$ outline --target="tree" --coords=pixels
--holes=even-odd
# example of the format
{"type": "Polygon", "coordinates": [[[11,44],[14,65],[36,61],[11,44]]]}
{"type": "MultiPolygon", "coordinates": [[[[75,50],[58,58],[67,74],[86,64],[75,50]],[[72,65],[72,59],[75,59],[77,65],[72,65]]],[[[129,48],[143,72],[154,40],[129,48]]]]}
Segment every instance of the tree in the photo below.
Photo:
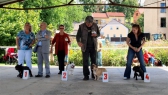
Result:
{"type": "MultiPolygon", "coordinates": [[[[87,12],[92,12],[90,13],[96,12],[96,6],[94,5],[84,5],[84,11],[87,12]]],[[[85,4],[94,4],[98,2],[100,0],[81,0],[79,1],[85,4]]]]}
{"type": "MultiPolygon", "coordinates": [[[[33,11],[29,11],[28,15],[25,11],[18,10],[14,10],[0,9],[1,12],[0,13],[1,18],[0,19],[0,33],[1,37],[0,35],[1,45],[3,45],[10,46],[15,45],[15,40],[16,36],[19,31],[23,30],[23,29],[25,22],[30,22],[32,25],[33,31],[37,31],[38,25],[35,23],[38,23],[39,19],[38,12],[33,11]]],[[[23,6],[19,6],[19,5],[17,2],[16,4],[8,5],[8,7],[21,7],[23,6]]]]}
{"type": "MultiPolygon", "coordinates": [[[[72,31],[73,29],[73,22],[79,22],[83,20],[84,16],[86,16],[86,14],[87,13],[83,12],[83,6],[64,6],[66,7],[62,7],[50,9],[42,9],[40,13],[40,21],[44,21],[48,23],[46,24],[49,24],[51,29],[54,30],[56,30],[58,27],[58,25],[63,24],[66,26],[65,31],[69,32],[68,33],[72,31]]],[[[58,5],[65,4],[67,0],[61,0],[63,1],[55,0],[38,0],[31,2],[33,0],[25,0],[23,4],[25,8],[30,7],[36,7],[38,6],[45,7],[58,5]]]]}
{"type": "Polygon", "coordinates": [[[139,21],[137,21],[141,28],[141,31],[144,32],[144,14],[141,14],[141,15],[138,20],[139,21]]]}

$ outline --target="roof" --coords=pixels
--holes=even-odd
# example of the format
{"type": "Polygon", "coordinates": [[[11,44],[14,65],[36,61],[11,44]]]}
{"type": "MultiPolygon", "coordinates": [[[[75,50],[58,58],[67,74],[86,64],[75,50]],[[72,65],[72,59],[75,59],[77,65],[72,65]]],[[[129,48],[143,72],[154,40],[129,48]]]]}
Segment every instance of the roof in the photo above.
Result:
{"type": "Polygon", "coordinates": [[[125,17],[124,13],[120,12],[107,12],[105,13],[92,13],[92,16],[95,18],[102,18],[115,17],[125,17]]]}
{"type": "Polygon", "coordinates": [[[95,18],[108,18],[107,14],[105,13],[92,13],[92,16],[95,18]]]}
{"type": "Polygon", "coordinates": [[[107,15],[110,17],[125,17],[124,13],[120,12],[107,12],[107,15]]]}
{"type": "Polygon", "coordinates": [[[14,3],[23,1],[25,0],[0,0],[0,6],[1,6],[14,3]]]}

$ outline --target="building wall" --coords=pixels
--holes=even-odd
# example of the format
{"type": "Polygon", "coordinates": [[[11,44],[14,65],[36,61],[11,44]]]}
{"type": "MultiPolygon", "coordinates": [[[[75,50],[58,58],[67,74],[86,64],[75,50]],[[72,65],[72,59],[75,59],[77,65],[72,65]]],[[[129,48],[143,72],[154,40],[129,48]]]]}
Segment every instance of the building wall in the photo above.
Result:
{"type": "Polygon", "coordinates": [[[125,17],[108,17],[110,18],[106,21],[110,22],[111,20],[116,19],[118,22],[120,19],[120,23],[126,24],[125,23],[125,17]]]}
{"type": "MultiPolygon", "coordinates": [[[[144,9],[144,32],[146,33],[150,33],[151,35],[154,34],[166,34],[167,37],[168,35],[168,31],[167,33],[168,27],[167,27],[168,25],[168,9],[166,9],[166,13],[161,13],[161,11],[160,13],[161,9],[144,9]],[[165,17],[166,19],[166,27],[161,27],[161,17],[165,17]]],[[[147,6],[148,7],[160,7],[160,5],[162,2],[165,3],[165,1],[163,1],[161,2],[152,4],[147,6]]],[[[145,4],[143,5],[145,5],[155,2],[160,1],[158,0],[145,0],[145,4]]],[[[166,1],[167,4],[168,2],[168,1],[166,1]]],[[[166,38],[167,40],[168,38],[168,37],[166,38]]]]}
{"type": "Polygon", "coordinates": [[[119,24],[113,23],[115,24],[108,24],[103,28],[102,28],[100,32],[103,33],[104,36],[107,37],[115,37],[113,36],[117,37],[121,37],[119,36],[126,37],[127,37],[128,32],[128,28],[124,26],[124,25],[120,23],[119,24]]]}

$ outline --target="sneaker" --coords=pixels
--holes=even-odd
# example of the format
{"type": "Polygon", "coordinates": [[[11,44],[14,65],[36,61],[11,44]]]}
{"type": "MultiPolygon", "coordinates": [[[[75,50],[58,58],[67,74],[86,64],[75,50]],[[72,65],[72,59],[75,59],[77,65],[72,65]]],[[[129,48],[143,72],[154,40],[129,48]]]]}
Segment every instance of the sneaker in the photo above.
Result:
{"type": "Polygon", "coordinates": [[[87,80],[89,80],[89,76],[86,76],[82,79],[86,81],[87,80]]]}
{"type": "Polygon", "coordinates": [[[44,77],[49,78],[50,78],[50,75],[47,75],[44,77]]]}
{"type": "Polygon", "coordinates": [[[61,72],[60,70],[58,74],[62,74],[62,70],[61,72]]]}
{"type": "Polygon", "coordinates": [[[41,75],[35,75],[35,77],[44,77],[41,75]]]}

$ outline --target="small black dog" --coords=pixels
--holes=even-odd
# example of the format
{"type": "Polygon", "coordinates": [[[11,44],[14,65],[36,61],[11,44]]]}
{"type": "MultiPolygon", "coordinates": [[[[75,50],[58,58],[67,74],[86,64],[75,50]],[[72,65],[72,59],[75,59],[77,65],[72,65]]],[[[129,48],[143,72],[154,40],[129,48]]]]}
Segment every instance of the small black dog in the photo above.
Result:
{"type": "Polygon", "coordinates": [[[30,77],[33,77],[31,70],[30,71],[29,67],[25,66],[22,66],[22,63],[21,65],[17,65],[16,64],[15,69],[20,73],[16,76],[22,78],[23,76],[23,71],[25,70],[29,70],[29,73],[30,77]]]}
{"type": "Polygon", "coordinates": [[[134,79],[135,77],[137,81],[137,77],[140,76],[143,81],[144,79],[144,73],[140,66],[135,66],[133,67],[134,75],[134,79]]]}

